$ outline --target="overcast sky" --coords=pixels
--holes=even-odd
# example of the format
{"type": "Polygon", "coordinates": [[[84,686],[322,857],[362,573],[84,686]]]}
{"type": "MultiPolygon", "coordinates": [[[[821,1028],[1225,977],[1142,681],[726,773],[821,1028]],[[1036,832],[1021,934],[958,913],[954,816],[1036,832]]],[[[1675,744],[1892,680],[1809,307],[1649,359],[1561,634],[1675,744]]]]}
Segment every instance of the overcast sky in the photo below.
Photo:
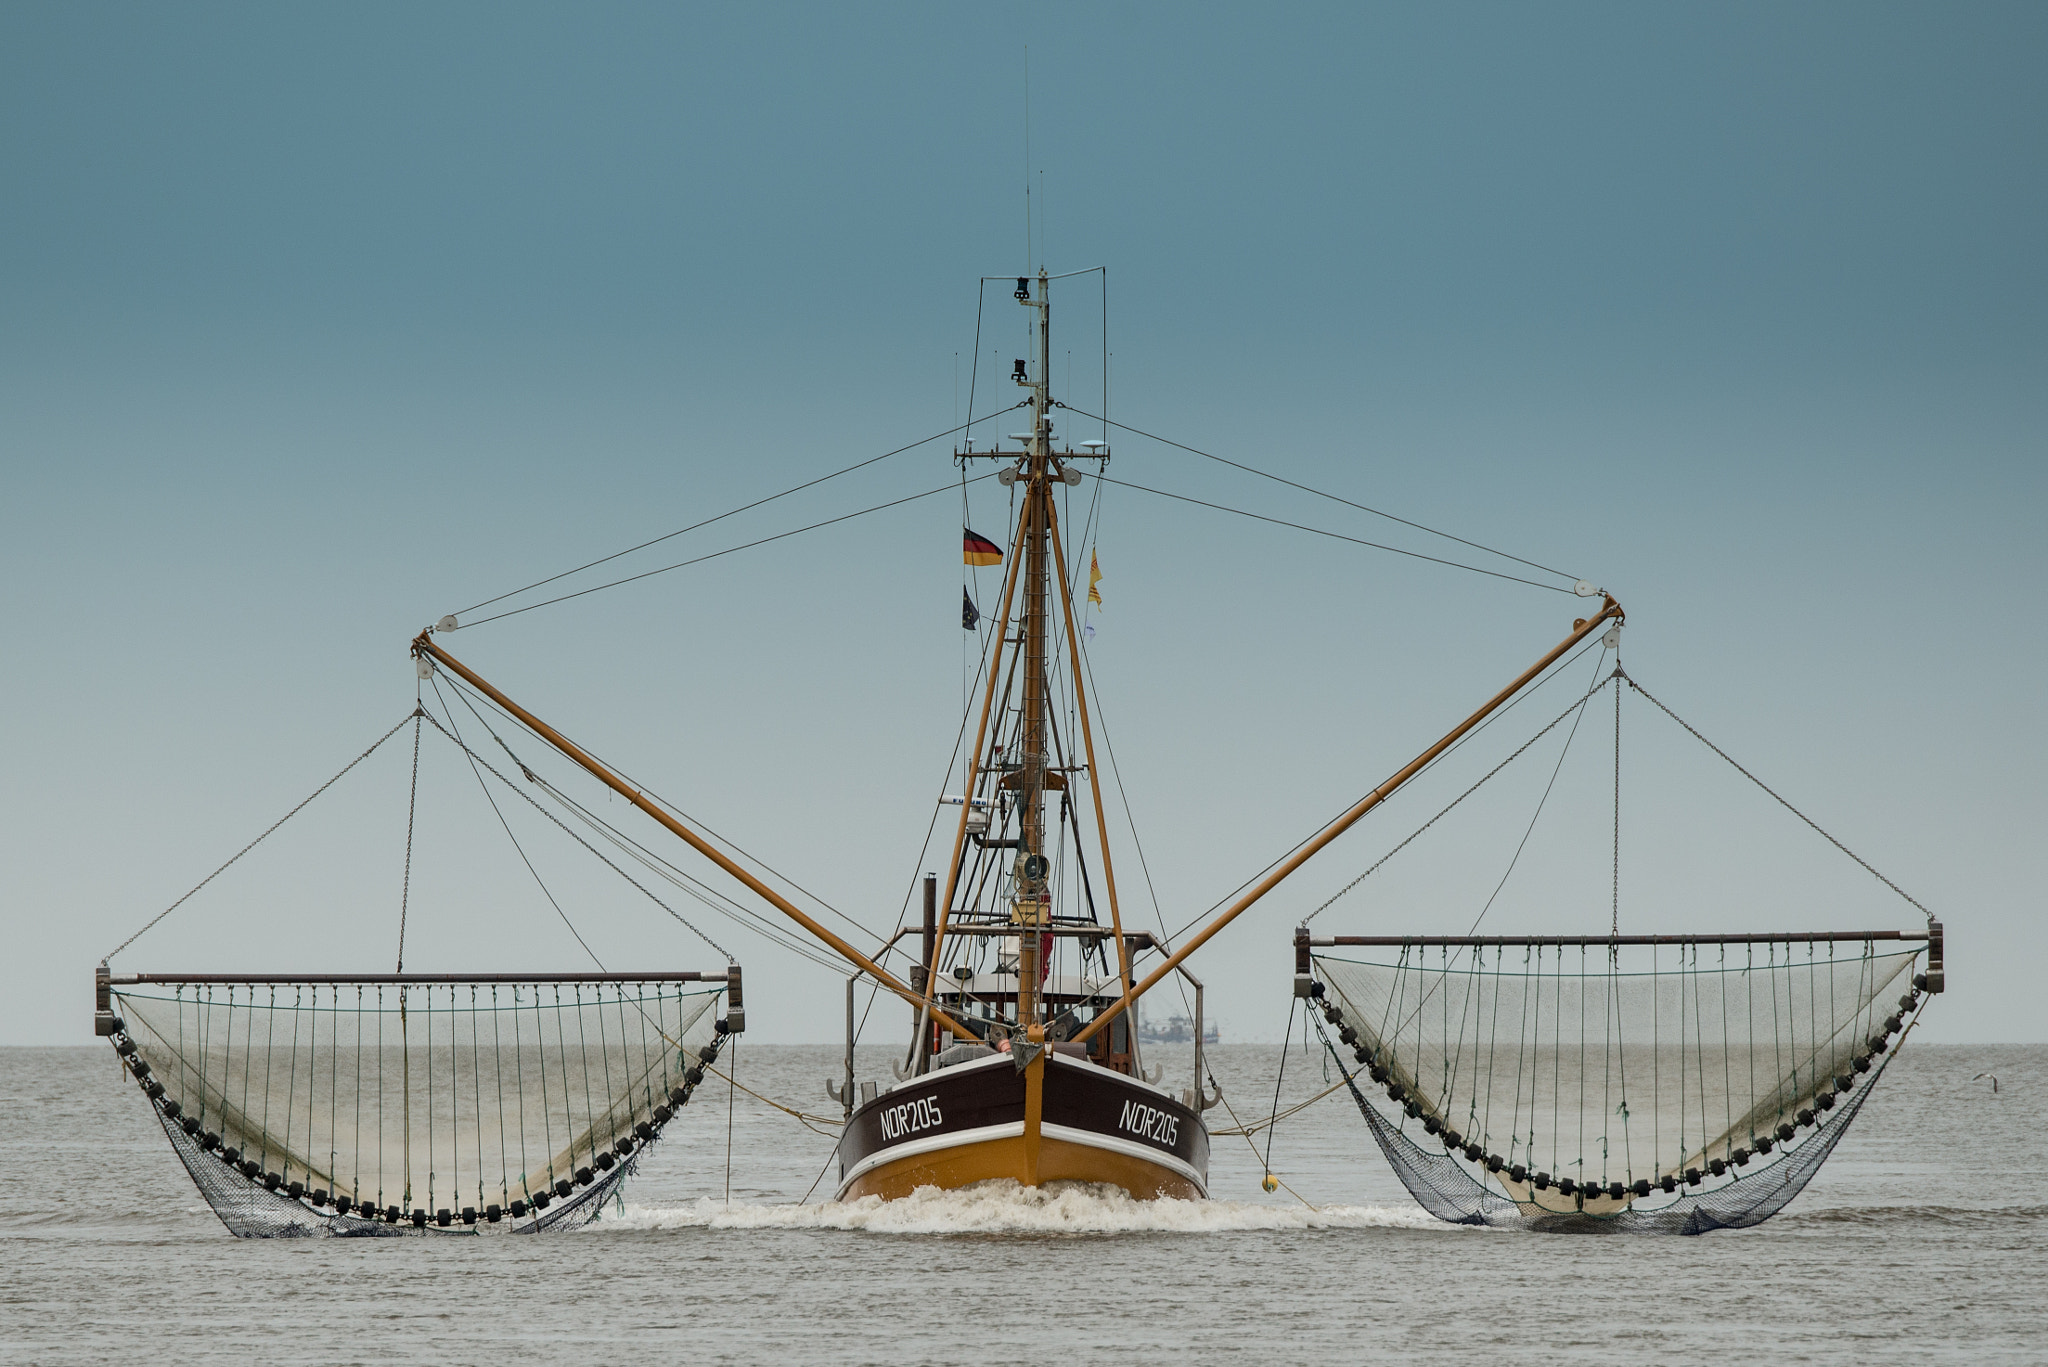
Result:
{"type": "MultiPolygon", "coordinates": [[[[409,636],[440,615],[955,425],[974,371],[979,276],[1106,266],[1107,281],[1055,288],[1055,396],[1099,412],[1106,332],[1112,413],[1123,422],[1597,581],[1625,603],[1630,674],[1947,922],[1953,992],[1926,1019],[1933,1039],[2044,1040],[2044,513],[2048,513],[2048,12],[2036,4],[1673,6],[8,6],[0,10],[0,693],[8,717],[0,880],[15,980],[0,1002],[0,1043],[88,1040],[92,965],[413,708],[409,636]]],[[[447,646],[517,697],[862,925],[887,933],[910,895],[961,711],[956,492],[450,636],[447,646]]],[[[1125,914],[1175,929],[1400,765],[1565,633],[1575,599],[1109,486],[1096,509],[1105,598],[1092,661],[1137,836],[1116,836],[1125,914]]],[[[1625,701],[1620,915],[1624,931],[1914,928],[1920,916],[1632,695],[1625,701]]],[[[407,732],[116,961],[126,969],[389,971],[396,948],[410,750],[407,732]]],[[[450,746],[423,749],[406,964],[424,970],[575,968],[587,963],[450,746]]],[[[1196,961],[1227,1039],[1276,1038],[1288,1013],[1289,930],[1591,683],[1590,662],[1343,840],[1196,961]]],[[[1557,734],[1319,918],[1333,932],[1464,931],[1502,879],[1558,761],[1557,734]]],[[[1575,738],[1486,928],[1597,934],[1611,915],[1613,715],[1605,699],[1575,738]]],[[[722,956],[500,793],[547,886],[611,968],[717,967],[722,956]]],[[[1111,432],[1114,478],[1458,560],[1478,553],[1130,435],[1111,432]]],[[[618,563],[629,574],[944,485],[955,472],[940,441],[618,563]]],[[[839,980],[692,902],[674,903],[748,968],[752,1038],[832,1039],[839,980]]],[[[1021,348],[1022,312],[996,287],[983,313],[977,414],[1021,348]]],[[[984,484],[967,517],[1000,539],[1007,505],[984,484]]]]}

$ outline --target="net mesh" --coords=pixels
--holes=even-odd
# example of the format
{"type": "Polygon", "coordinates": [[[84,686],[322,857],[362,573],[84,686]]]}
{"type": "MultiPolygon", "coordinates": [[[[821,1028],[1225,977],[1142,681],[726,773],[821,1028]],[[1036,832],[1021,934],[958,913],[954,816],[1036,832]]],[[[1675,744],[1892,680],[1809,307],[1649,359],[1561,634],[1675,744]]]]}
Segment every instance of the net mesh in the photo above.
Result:
{"type": "Polygon", "coordinates": [[[1915,986],[1890,1005],[1920,951],[1878,953],[1874,942],[1785,942],[1640,946],[1540,943],[1391,946],[1379,963],[1316,955],[1316,971],[1324,986],[1325,1040],[1340,1066],[1360,1065],[1353,1091],[1379,1145],[1418,1202],[1447,1221],[1551,1227],[1580,1223],[1685,1233],[1756,1223],[1781,1209],[1807,1182],[1852,1120],[1921,995],[1915,986]],[[1383,1096],[1391,1114],[1366,1099],[1363,1086],[1383,1096]]]}
{"type": "Polygon", "coordinates": [[[636,982],[156,984],[112,993],[125,1030],[114,1039],[149,1094],[172,1144],[208,1204],[237,1235],[358,1234],[487,1227],[509,1214],[512,1228],[527,1231],[586,1223],[632,1170],[642,1148],[692,1093],[723,1040],[712,1015],[723,986],[653,980],[636,982]]]}

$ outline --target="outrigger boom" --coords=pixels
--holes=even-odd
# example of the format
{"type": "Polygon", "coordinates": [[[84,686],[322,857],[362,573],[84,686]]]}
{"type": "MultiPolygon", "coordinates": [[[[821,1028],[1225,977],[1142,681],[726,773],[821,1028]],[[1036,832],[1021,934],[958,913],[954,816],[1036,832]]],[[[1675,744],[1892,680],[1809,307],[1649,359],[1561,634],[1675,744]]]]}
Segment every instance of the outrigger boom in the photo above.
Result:
{"type": "Polygon", "coordinates": [[[1211,921],[1120,1000],[1103,1010],[1075,1041],[1084,1042],[1177,967],[1189,955],[1316,854],[1514,696],[1604,622],[1625,620],[1625,615],[1617,600],[1603,592],[1604,605],[1593,617],[1575,620],[1572,632],[1531,667],[1450,732],[1314,836],[1237,901],[1211,921]]]}
{"type": "MultiPolygon", "coordinates": [[[[538,717],[528,711],[435,643],[429,630],[422,631],[412,642],[412,653],[443,665],[528,727],[536,735],[658,822],[895,994],[914,1005],[922,1005],[921,995],[799,908],[538,717]]],[[[931,1018],[960,1038],[974,1041],[980,1037],[942,1012],[934,1012],[931,1018]]]]}

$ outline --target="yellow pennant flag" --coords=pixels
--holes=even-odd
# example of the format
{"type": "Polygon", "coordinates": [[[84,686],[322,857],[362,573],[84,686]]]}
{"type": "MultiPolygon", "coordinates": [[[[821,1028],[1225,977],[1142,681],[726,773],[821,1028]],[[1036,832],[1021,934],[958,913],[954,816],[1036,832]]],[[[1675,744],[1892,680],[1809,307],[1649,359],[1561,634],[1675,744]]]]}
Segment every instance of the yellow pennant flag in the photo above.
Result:
{"type": "Polygon", "coordinates": [[[1101,607],[1103,603],[1098,586],[1103,577],[1096,552],[1091,548],[1091,568],[1089,582],[1088,602],[1101,607]]]}

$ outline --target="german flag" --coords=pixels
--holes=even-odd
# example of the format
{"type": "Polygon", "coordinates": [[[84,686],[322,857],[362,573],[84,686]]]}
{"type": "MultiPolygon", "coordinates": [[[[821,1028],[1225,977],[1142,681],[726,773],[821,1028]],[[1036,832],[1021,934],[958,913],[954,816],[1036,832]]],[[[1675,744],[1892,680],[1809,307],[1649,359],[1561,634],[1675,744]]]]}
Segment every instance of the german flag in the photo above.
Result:
{"type": "Polygon", "coordinates": [[[1004,555],[997,544],[968,529],[964,531],[963,557],[965,565],[978,566],[990,566],[1000,564],[1004,555]]]}

